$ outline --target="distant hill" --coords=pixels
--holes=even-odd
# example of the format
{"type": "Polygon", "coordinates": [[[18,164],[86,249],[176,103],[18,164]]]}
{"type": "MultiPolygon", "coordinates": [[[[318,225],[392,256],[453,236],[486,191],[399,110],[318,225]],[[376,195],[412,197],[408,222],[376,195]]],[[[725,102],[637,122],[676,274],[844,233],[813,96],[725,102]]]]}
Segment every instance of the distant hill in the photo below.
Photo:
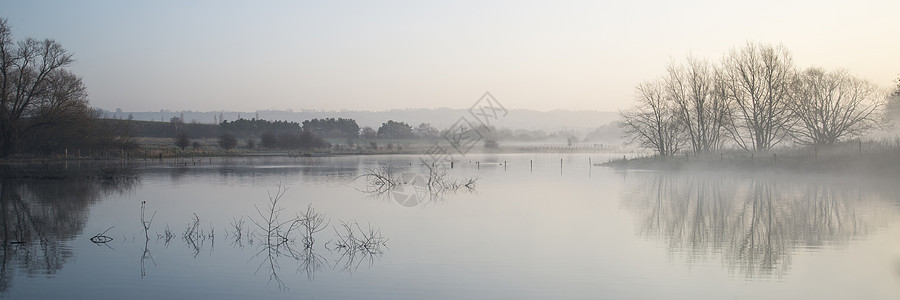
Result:
{"type": "MultiPolygon", "coordinates": [[[[376,128],[388,120],[402,121],[414,126],[420,123],[428,123],[437,128],[447,128],[463,117],[471,121],[475,120],[466,109],[437,108],[439,109],[399,109],[383,111],[356,111],[352,110],[332,111],[319,111],[263,110],[252,112],[218,111],[220,112],[178,111],[163,110],[156,112],[103,111],[108,118],[126,119],[130,116],[135,120],[158,121],[168,121],[173,117],[182,117],[185,122],[205,123],[210,124],[221,121],[219,116],[226,120],[259,118],[269,120],[282,120],[299,122],[315,118],[351,118],[356,120],[360,127],[369,126],[376,128]]],[[[614,112],[596,111],[572,111],[560,110],[545,112],[531,110],[516,109],[508,111],[505,116],[499,116],[494,126],[501,128],[556,131],[564,129],[581,130],[593,129],[610,123],[618,119],[618,114],[614,112]]]]}

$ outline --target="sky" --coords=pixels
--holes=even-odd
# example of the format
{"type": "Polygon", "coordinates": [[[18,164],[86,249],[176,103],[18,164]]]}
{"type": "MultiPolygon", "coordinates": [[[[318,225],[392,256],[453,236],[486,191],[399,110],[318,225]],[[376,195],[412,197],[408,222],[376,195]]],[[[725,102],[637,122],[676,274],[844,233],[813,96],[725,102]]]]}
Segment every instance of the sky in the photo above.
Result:
{"type": "Polygon", "coordinates": [[[615,111],[632,105],[636,84],[662,76],[668,64],[681,62],[689,55],[717,62],[730,51],[749,42],[782,44],[791,51],[797,67],[841,68],[886,88],[900,75],[900,1],[794,1],[790,0],[724,1],[240,1],[0,1],[0,18],[6,18],[16,41],[27,37],[55,39],[76,56],[71,70],[82,77],[88,89],[92,105],[109,110],[141,111],[176,110],[215,111],[250,111],[270,109],[313,110],[383,110],[409,108],[467,108],[488,90],[506,109],[615,111]]]}

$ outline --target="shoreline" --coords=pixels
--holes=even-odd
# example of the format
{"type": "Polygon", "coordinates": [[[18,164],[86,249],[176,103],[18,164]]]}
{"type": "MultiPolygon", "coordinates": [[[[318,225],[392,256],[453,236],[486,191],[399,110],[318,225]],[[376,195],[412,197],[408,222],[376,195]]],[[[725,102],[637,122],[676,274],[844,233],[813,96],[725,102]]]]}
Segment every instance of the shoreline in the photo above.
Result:
{"type": "MultiPolygon", "coordinates": [[[[355,156],[390,155],[428,155],[428,149],[411,148],[400,150],[374,150],[352,151],[315,150],[295,151],[271,150],[250,150],[216,151],[195,150],[163,151],[118,152],[122,154],[113,155],[114,151],[104,152],[99,155],[67,156],[59,155],[29,156],[23,155],[0,158],[0,164],[60,162],[73,161],[134,161],[184,159],[189,159],[257,157],[332,157],[355,156]]],[[[465,154],[521,154],[525,153],[546,154],[613,154],[624,153],[619,149],[585,149],[581,148],[559,149],[552,151],[534,151],[528,147],[510,146],[512,147],[489,150],[474,150],[465,154]]]]}
{"type": "Polygon", "coordinates": [[[601,166],[619,170],[692,171],[744,171],[748,172],[767,171],[802,173],[834,173],[857,174],[864,173],[890,175],[900,175],[900,151],[894,150],[874,153],[827,155],[790,152],[750,153],[717,153],[706,155],[681,155],[670,157],[651,156],[647,157],[627,159],[619,159],[593,165],[601,166]]]}

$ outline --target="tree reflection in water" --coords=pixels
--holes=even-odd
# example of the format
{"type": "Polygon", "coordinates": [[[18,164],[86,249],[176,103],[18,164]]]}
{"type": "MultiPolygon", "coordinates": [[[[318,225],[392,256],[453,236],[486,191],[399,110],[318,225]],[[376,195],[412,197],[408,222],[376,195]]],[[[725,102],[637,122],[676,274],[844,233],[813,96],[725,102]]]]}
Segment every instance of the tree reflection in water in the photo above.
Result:
{"type": "MultiPolygon", "coordinates": [[[[91,206],[111,194],[129,193],[140,184],[140,176],[147,175],[147,169],[136,170],[119,165],[86,164],[76,168],[71,165],[60,168],[34,165],[28,165],[28,170],[12,169],[7,166],[0,166],[0,230],[2,234],[0,248],[0,297],[11,290],[13,278],[17,276],[53,276],[75,255],[68,245],[75,237],[85,238],[84,229],[91,206]]],[[[335,234],[330,236],[326,229],[329,225],[324,213],[315,211],[312,206],[280,221],[277,216],[281,208],[273,202],[267,210],[260,211],[261,216],[236,216],[225,234],[234,247],[243,248],[250,245],[258,250],[254,258],[260,262],[256,273],[267,274],[280,290],[287,288],[279,276],[281,261],[296,263],[297,273],[305,273],[307,280],[314,280],[316,273],[328,269],[353,270],[363,261],[371,263],[385,253],[387,240],[377,228],[369,227],[367,231],[353,221],[353,229],[347,232],[335,230],[335,234]],[[324,239],[319,242],[312,236],[316,234],[324,239]],[[266,227],[251,227],[248,222],[266,227]]],[[[214,226],[205,227],[195,212],[184,230],[170,228],[168,224],[160,226],[152,203],[142,201],[140,209],[141,233],[132,236],[131,243],[140,248],[139,269],[141,278],[150,276],[157,260],[152,251],[155,245],[167,246],[180,241],[189,248],[195,258],[205,249],[211,254],[215,246],[214,226]]],[[[296,169],[275,168],[274,173],[296,172],[296,169]]],[[[102,241],[98,246],[111,247],[102,241]]],[[[128,242],[123,234],[121,242],[128,242]]],[[[98,235],[105,236],[106,230],[98,235]]],[[[117,234],[115,240],[120,241],[117,234]]]]}
{"type": "Polygon", "coordinates": [[[81,234],[87,219],[89,208],[106,194],[127,192],[140,183],[138,177],[118,173],[112,174],[92,166],[88,170],[73,168],[59,170],[45,166],[35,169],[25,170],[4,166],[0,172],[0,236],[0,292],[7,292],[12,286],[12,278],[17,275],[26,276],[53,276],[74,255],[67,243],[81,234]]]}
{"type": "Polygon", "coordinates": [[[836,177],[822,177],[775,174],[675,173],[653,172],[649,173],[629,173],[627,180],[629,188],[625,196],[625,204],[637,214],[639,234],[664,240],[672,253],[685,254],[689,265],[698,258],[720,257],[727,268],[749,278],[781,275],[790,270],[792,254],[797,248],[816,248],[831,244],[837,244],[864,236],[876,227],[884,224],[885,216],[894,211],[878,189],[836,177]]]}

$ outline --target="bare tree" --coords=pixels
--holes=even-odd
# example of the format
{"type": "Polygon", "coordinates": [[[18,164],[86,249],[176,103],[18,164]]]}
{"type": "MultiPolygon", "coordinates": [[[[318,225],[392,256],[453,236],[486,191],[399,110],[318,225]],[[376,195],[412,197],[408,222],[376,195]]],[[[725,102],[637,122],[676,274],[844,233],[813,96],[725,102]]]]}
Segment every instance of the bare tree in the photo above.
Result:
{"type": "Polygon", "coordinates": [[[94,121],[99,118],[99,113],[88,105],[86,88],[79,77],[64,68],[73,62],[72,56],[58,43],[50,39],[40,40],[29,38],[16,43],[12,40],[11,31],[6,19],[0,19],[0,155],[5,156],[14,151],[50,151],[76,144],[95,146],[104,143],[100,139],[106,136],[94,131],[105,129],[97,127],[94,121]]]}
{"type": "Polygon", "coordinates": [[[727,132],[726,127],[729,121],[729,106],[727,94],[722,93],[721,85],[717,85],[719,72],[707,62],[689,56],[686,63],[679,65],[671,64],[667,69],[667,75],[665,79],[665,90],[674,103],[677,114],[685,130],[694,152],[709,152],[719,148],[727,132]]]}
{"type": "Polygon", "coordinates": [[[182,150],[183,150],[191,144],[191,140],[189,136],[185,133],[179,133],[175,138],[175,145],[181,149],[182,150]]]}
{"type": "Polygon", "coordinates": [[[86,88],[77,76],[63,69],[59,69],[50,73],[47,78],[44,94],[34,100],[32,106],[26,110],[26,115],[16,121],[16,133],[17,148],[25,151],[44,152],[75,143],[80,140],[99,138],[99,136],[91,136],[89,133],[92,121],[99,114],[91,109],[87,104],[87,95],[86,88]]]}
{"type": "Polygon", "coordinates": [[[875,84],[855,77],[842,70],[838,71],[827,72],[819,68],[810,68],[798,75],[793,89],[794,97],[790,103],[794,115],[799,121],[793,133],[796,139],[803,143],[826,145],[833,144],[843,138],[858,136],[880,125],[884,119],[886,97],[875,84]]]}
{"type": "Polygon", "coordinates": [[[747,150],[762,151],[770,149],[785,139],[792,122],[789,107],[790,86],[794,73],[791,55],[786,47],[749,43],[742,48],[733,50],[723,61],[723,81],[726,85],[727,93],[734,106],[732,123],[729,127],[729,131],[735,142],[741,147],[747,150]]]}
{"type": "Polygon", "coordinates": [[[620,112],[626,134],[634,141],[638,142],[643,147],[654,149],[660,156],[673,156],[682,146],[682,141],[680,135],[681,128],[672,102],[666,96],[663,84],[656,82],[644,82],[637,87],[637,104],[632,109],[620,112]]]}

